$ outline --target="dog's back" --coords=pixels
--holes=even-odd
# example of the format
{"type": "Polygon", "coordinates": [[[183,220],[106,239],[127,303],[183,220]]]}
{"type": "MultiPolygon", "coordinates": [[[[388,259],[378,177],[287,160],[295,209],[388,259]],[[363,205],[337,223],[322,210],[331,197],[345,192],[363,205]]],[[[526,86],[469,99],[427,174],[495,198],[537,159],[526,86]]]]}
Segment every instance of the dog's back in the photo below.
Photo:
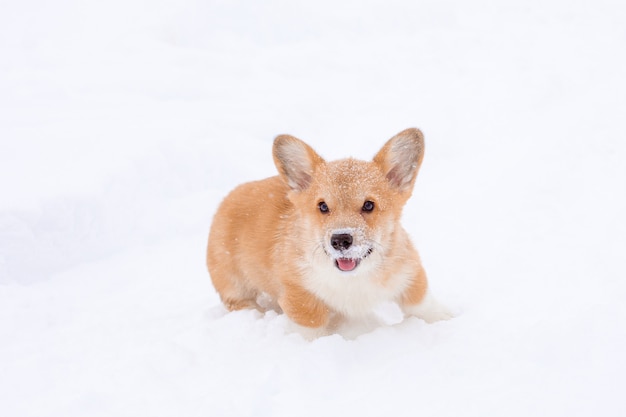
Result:
{"type": "Polygon", "coordinates": [[[263,291],[275,300],[279,296],[280,286],[272,278],[274,246],[283,234],[284,220],[292,209],[292,205],[286,197],[289,187],[277,176],[261,180],[243,184],[234,189],[223,201],[216,214],[211,227],[207,256],[207,263],[213,283],[227,308],[234,310],[246,308],[258,308],[256,301],[263,291]]]}

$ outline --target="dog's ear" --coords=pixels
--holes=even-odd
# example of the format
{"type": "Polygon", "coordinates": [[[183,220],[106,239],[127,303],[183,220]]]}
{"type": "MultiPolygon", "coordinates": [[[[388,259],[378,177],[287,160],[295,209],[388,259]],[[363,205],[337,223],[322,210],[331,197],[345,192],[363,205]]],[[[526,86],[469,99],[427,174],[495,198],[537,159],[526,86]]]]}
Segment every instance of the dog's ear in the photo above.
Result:
{"type": "Polygon", "coordinates": [[[302,191],[309,187],[312,181],[314,171],[316,166],[325,162],[312,148],[302,141],[290,135],[281,135],[275,138],[273,146],[273,155],[275,164],[280,174],[287,183],[293,190],[302,191]]]}
{"type": "Polygon", "coordinates": [[[419,129],[413,128],[409,128],[399,133],[390,139],[377,154],[374,158],[374,162],[380,166],[383,172],[390,183],[401,192],[410,191],[413,187],[416,177],[424,156],[424,138],[422,133],[419,129]]]}

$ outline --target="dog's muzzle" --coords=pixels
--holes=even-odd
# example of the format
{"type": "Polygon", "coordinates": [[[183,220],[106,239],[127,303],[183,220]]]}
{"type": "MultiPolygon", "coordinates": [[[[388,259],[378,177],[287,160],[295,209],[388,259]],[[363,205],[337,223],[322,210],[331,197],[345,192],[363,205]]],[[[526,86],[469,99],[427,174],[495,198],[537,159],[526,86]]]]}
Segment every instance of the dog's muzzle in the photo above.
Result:
{"type": "Polygon", "coordinates": [[[362,247],[357,247],[353,245],[355,239],[352,233],[347,233],[342,231],[342,232],[332,234],[330,238],[330,246],[334,249],[335,255],[331,255],[331,257],[335,258],[335,265],[340,271],[349,272],[354,270],[359,266],[360,262],[372,252],[372,248],[366,249],[362,247]]]}

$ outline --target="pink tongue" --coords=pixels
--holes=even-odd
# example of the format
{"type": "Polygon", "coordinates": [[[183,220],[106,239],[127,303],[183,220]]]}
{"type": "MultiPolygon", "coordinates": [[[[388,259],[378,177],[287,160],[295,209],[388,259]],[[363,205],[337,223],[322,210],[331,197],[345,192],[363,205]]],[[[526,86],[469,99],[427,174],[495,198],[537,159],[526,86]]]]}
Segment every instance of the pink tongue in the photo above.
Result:
{"type": "Polygon", "coordinates": [[[341,258],[337,259],[337,261],[339,268],[343,271],[350,271],[356,268],[357,263],[355,259],[341,258]]]}

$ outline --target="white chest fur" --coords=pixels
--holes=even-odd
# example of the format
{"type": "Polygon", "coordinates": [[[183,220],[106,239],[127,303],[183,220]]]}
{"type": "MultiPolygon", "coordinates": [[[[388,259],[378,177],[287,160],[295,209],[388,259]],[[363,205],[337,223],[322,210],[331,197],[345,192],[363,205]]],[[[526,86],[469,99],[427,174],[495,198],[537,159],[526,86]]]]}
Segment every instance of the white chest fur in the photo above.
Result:
{"type": "Polygon", "coordinates": [[[407,286],[411,277],[411,271],[403,271],[388,278],[372,265],[361,264],[354,272],[342,272],[332,265],[316,266],[305,276],[305,284],[306,288],[320,298],[330,307],[336,311],[350,317],[357,317],[369,314],[375,307],[384,302],[394,300],[407,286]]]}

